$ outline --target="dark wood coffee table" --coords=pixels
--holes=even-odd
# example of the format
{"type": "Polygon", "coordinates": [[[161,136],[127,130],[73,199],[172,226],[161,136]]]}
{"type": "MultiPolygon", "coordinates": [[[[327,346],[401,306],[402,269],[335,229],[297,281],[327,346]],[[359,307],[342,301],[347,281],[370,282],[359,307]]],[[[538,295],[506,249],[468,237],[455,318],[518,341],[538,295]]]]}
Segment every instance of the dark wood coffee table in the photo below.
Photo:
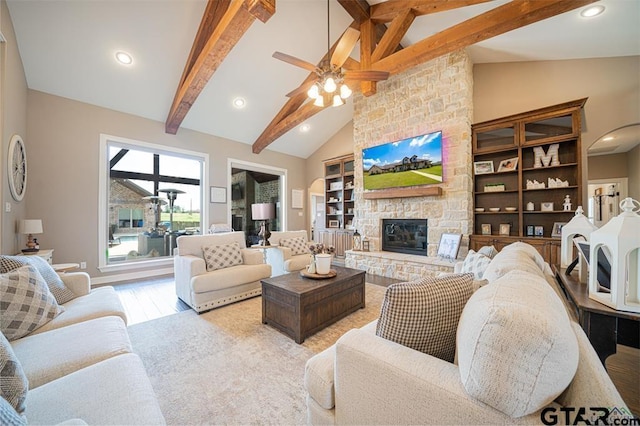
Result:
{"type": "Polygon", "coordinates": [[[309,336],[365,306],[365,272],[360,270],[334,266],[332,267],[338,274],[333,278],[319,280],[302,277],[299,272],[295,272],[262,280],[262,322],[275,328],[294,339],[296,343],[301,343],[309,336]]]}

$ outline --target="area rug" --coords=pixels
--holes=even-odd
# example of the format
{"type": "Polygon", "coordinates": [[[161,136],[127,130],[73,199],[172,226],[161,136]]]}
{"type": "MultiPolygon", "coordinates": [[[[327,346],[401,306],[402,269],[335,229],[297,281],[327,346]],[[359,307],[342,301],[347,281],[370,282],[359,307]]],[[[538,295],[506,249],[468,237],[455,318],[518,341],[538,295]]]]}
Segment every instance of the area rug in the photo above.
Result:
{"type": "Polygon", "coordinates": [[[385,287],[366,283],[366,308],[359,310],[307,339],[301,344],[297,344],[290,338],[269,326],[261,323],[261,298],[257,297],[216,309],[200,315],[191,310],[130,326],[129,331],[134,351],[141,356],[167,422],[172,425],[221,424],[276,424],[297,425],[306,423],[306,407],[303,383],[305,363],[309,358],[330,346],[348,330],[363,326],[378,317],[385,287]]]}

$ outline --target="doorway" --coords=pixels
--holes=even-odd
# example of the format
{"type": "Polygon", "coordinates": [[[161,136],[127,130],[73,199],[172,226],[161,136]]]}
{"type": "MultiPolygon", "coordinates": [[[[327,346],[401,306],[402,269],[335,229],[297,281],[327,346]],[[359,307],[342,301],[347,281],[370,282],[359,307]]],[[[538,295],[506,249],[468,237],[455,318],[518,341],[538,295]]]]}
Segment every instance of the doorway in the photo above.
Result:
{"type": "Polygon", "coordinates": [[[600,227],[605,224],[612,218],[620,214],[619,203],[628,196],[628,178],[611,178],[609,179],[588,180],[588,219],[598,227],[600,227]]]}

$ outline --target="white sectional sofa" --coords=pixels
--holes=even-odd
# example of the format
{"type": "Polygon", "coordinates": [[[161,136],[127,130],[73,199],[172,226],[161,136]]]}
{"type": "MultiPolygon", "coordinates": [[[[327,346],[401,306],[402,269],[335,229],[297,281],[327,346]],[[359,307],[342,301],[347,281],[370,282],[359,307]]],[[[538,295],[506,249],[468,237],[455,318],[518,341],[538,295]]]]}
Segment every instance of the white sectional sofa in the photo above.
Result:
{"type": "Polygon", "coordinates": [[[91,290],[89,274],[83,273],[66,273],[61,275],[62,281],[75,294],[75,298],[61,305],[65,310],[48,323],[25,336],[11,341],[10,344],[29,382],[24,415],[29,424],[52,425],[62,423],[98,425],[116,424],[139,425],[164,424],[164,418],[141,360],[132,350],[126,326],[126,314],[113,287],[102,287],[91,290]]]}
{"type": "Polygon", "coordinates": [[[177,253],[174,259],[174,269],[176,292],[178,297],[199,313],[221,306],[248,298],[257,296],[261,294],[261,280],[271,276],[271,267],[264,263],[263,253],[259,250],[246,248],[244,232],[234,232],[200,235],[180,236],[177,240],[177,253]],[[215,250],[223,250],[227,247],[238,244],[237,255],[222,254],[220,261],[216,264],[223,266],[216,269],[208,266],[205,260],[204,248],[208,247],[215,250]],[[237,262],[231,266],[225,266],[225,259],[237,258],[237,262]]]}
{"type": "Polygon", "coordinates": [[[266,249],[267,262],[272,266],[272,276],[276,276],[304,269],[310,263],[310,253],[307,247],[313,243],[308,241],[307,230],[302,230],[298,231],[273,231],[269,241],[274,248],[266,249]],[[293,239],[300,239],[304,240],[305,251],[299,250],[297,251],[293,248],[282,245],[283,240],[291,240],[293,239]]]}
{"type": "Polygon", "coordinates": [[[472,293],[464,306],[457,325],[455,362],[449,362],[378,336],[376,320],[363,328],[349,331],[331,347],[310,359],[305,367],[308,424],[539,424],[553,421],[553,415],[561,422],[573,422],[581,408],[585,417],[602,414],[591,407],[606,407],[622,417],[630,414],[585,334],[568,309],[555,280],[542,260],[534,255],[535,249],[516,243],[513,248],[506,247],[487,264],[485,273],[488,283],[472,293]]]}

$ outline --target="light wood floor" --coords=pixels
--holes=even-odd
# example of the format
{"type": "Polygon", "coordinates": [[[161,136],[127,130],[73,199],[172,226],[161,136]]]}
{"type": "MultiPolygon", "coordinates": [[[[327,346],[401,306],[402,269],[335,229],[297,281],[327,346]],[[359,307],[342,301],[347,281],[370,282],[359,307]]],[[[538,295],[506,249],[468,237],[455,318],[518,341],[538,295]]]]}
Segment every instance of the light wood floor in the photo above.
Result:
{"type": "MultiPolygon", "coordinates": [[[[190,309],[188,305],[178,299],[175,293],[174,281],[172,276],[115,285],[114,286],[118,293],[126,311],[130,325],[162,317],[190,309]]],[[[608,358],[606,364],[609,375],[628,406],[635,415],[640,415],[640,350],[618,344],[617,353],[608,358]]],[[[366,281],[374,284],[386,286],[399,280],[375,276],[367,274],[366,281]]]]}

